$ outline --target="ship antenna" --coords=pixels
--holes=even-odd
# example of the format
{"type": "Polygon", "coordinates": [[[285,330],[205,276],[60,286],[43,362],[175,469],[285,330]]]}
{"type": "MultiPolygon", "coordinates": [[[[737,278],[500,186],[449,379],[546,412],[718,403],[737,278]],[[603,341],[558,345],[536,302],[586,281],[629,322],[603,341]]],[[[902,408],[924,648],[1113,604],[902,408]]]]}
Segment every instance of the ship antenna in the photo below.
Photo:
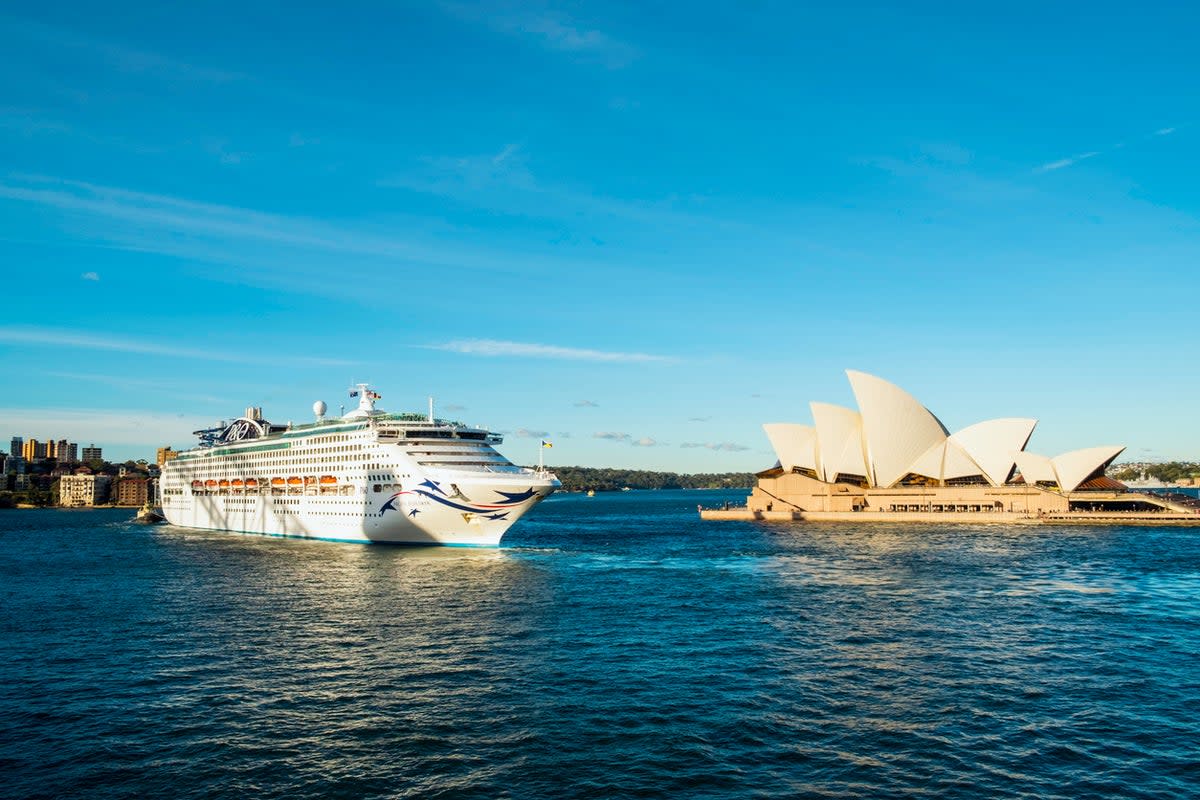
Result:
{"type": "Polygon", "coordinates": [[[433,396],[429,396],[428,399],[429,405],[428,420],[431,424],[435,421],[434,415],[434,400],[433,396]]]}

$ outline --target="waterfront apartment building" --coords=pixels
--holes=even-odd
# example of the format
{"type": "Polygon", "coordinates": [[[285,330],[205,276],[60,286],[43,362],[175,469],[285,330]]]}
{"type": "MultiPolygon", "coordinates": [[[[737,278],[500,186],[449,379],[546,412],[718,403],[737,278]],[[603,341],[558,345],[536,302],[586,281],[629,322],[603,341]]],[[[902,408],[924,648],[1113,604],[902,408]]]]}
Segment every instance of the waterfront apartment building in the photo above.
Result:
{"type": "Polygon", "coordinates": [[[63,507],[91,507],[107,499],[110,480],[109,476],[97,475],[68,475],[59,479],[59,505],[63,507]]]}
{"type": "Polygon", "coordinates": [[[158,448],[156,455],[156,465],[161,466],[177,457],[179,452],[174,450],[169,446],[166,447],[158,448]]]}
{"type": "Polygon", "coordinates": [[[47,446],[45,442],[40,442],[35,439],[30,439],[24,442],[22,453],[22,457],[28,462],[47,458],[47,446]]]}
{"type": "Polygon", "coordinates": [[[93,444],[89,446],[82,448],[81,456],[81,460],[86,462],[93,460],[102,460],[102,448],[97,447],[93,444]]]}
{"type": "Polygon", "coordinates": [[[117,504],[123,506],[141,506],[146,504],[149,496],[149,482],[147,478],[132,477],[121,480],[117,487],[117,504]]]}
{"type": "Polygon", "coordinates": [[[9,452],[10,456],[19,458],[23,457],[23,447],[24,441],[22,436],[13,436],[11,440],[9,452]]]}

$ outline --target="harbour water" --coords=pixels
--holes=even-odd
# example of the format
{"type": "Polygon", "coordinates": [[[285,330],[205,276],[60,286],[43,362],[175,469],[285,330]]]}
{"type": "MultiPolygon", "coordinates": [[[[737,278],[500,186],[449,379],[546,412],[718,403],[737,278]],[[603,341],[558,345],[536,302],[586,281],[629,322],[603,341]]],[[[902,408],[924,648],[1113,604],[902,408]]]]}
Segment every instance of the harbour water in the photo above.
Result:
{"type": "Polygon", "coordinates": [[[130,510],[0,512],[0,796],[25,797],[547,798],[939,797],[1172,798],[1200,795],[1200,530],[1145,527],[911,527],[700,522],[695,506],[742,501],[746,492],[660,492],[553,496],[511,530],[499,550],[368,547],[130,525],[130,510]]]}

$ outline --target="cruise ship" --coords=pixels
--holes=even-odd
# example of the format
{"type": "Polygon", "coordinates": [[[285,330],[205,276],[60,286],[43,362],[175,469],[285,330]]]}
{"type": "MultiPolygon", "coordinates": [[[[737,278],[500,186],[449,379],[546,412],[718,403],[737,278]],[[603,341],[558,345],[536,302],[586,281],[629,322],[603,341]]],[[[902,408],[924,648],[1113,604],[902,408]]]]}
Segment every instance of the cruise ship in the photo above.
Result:
{"type": "Polygon", "coordinates": [[[365,383],[349,391],[359,406],[344,416],[327,418],[323,401],[313,405],[314,423],[277,425],[264,420],[260,408],[248,408],[242,418],[197,433],[201,444],[164,464],[160,485],[160,502],[167,521],[174,525],[213,530],[353,542],[459,546],[495,546],[517,520],[561,485],[552,472],[516,466],[495,449],[503,437],[487,430],[435,418],[431,400],[429,414],[386,413],[374,407],[381,396],[365,383]]]}

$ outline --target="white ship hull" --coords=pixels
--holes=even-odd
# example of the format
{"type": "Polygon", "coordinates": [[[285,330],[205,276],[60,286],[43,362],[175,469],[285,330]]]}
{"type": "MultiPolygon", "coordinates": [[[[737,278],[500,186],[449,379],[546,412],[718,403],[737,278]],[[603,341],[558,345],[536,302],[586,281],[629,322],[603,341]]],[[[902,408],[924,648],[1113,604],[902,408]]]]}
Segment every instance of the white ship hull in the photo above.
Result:
{"type": "Polygon", "coordinates": [[[390,491],[350,497],[310,495],[283,496],[241,495],[199,495],[184,503],[163,503],[164,515],[170,524],[191,528],[348,542],[468,546],[496,546],[510,526],[554,489],[544,481],[524,481],[519,483],[455,484],[465,497],[500,501],[500,505],[493,508],[446,497],[427,488],[424,494],[390,491]],[[523,501],[505,504],[500,491],[518,495],[531,490],[535,494],[523,501]]]}
{"type": "Polygon", "coordinates": [[[185,452],[165,465],[160,485],[162,513],[170,524],[198,529],[351,542],[462,546],[495,546],[516,521],[561,484],[548,472],[517,467],[491,448],[500,438],[481,429],[406,415],[383,415],[367,401],[359,414],[304,426],[274,426],[248,415],[206,439],[206,446],[185,452]]]}

